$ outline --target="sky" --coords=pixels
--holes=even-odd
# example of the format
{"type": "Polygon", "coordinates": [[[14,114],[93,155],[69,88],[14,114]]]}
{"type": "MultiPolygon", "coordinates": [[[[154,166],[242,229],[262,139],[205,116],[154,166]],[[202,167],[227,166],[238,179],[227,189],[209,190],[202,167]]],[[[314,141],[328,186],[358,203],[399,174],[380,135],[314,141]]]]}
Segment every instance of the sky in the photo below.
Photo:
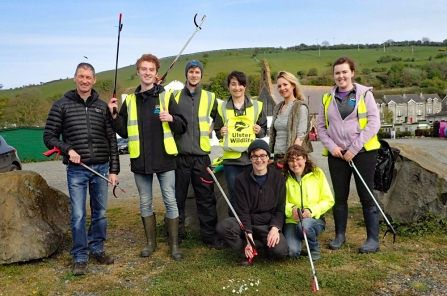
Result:
{"type": "Polygon", "coordinates": [[[397,41],[420,40],[425,36],[432,41],[442,41],[447,39],[446,23],[447,7],[444,0],[307,0],[192,0],[188,1],[172,0],[155,1],[151,0],[110,0],[106,1],[82,0],[71,1],[61,0],[0,0],[0,84],[6,89],[73,77],[76,66],[81,62],[89,62],[100,72],[115,69],[119,16],[121,12],[123,27],[120,38],[119,68],[131,65],[144,53],[152,53],[160,58],[177,55],[196,29],[193,20],[196,13],[198,22],[206,15],[202,28],[193,38],[183,53],[185,54],[213,50],[252,47],[288,47],[302,44],[320,44],[324,41],[334,44],[381,43],[390,39],[397,41]]]}

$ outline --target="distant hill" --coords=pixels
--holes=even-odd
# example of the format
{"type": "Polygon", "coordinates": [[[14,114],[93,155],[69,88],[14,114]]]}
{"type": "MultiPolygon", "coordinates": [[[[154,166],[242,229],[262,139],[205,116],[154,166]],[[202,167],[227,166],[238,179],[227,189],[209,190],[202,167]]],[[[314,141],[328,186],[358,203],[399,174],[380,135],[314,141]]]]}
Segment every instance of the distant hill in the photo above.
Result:
{"type": "MultiPolygon", "coordinates": [[[[205,65],[205,70],[203,82],[207,82],[210,78],[215,76],[218,72],[230,72],[234,70],[239,70],[249,74],[255,74],[260,72],[260,64],[256,61],[266,58],[270,64],[271,72],[277,72],[281,70],[289,71],[295,74],[299,71],[306,73],[312,68],[316,68],[319,75],[331,70],[331,63],[340,56],[348,56],[354,59],[357,65],[357,73],[361,73],[364,68],[370,69],[383,66],[390,68],[391,63],[378,65],[377,60],[384,56],[390,56],[400,58],[404,61],[414,59],[411,64],[420,65],[429,61],[439,53],[439,48],[434,46],[414,46],[412,51],[412,46],[401,46],[397,47],[387,47],[384,53],[383,48],[349,49],[332,50],[328,48],[320,50],[288,50],[280,48],[260,48],[219,50],[185,55],[181,56],[170,72],[166,79],[166,83],[174,80],[185,81],[184,67],[188,59],[200,59],[205,65]]],[[[55,97],[75,87],[72,78],[55,81],[34,86],[40,90],[46,98],[55,97]]],[[[139,80],[135,73],[135,65],[119,68],[118,75],[118,81],[121,91],[131,90],[139,84],[139,80]]],[[[23,92],[28,87],[11,90],[0,90],[0,97],[13,97],[23,92]]],[[[161,68],[159,72],[159,76],[163,75],[175,57],[161,59],[161,68]]],[[[97,73],[97,79],[114,79],[114,70],[97,73]]],[[[447,56],[439,60],[447,60],[447,56]]]]}

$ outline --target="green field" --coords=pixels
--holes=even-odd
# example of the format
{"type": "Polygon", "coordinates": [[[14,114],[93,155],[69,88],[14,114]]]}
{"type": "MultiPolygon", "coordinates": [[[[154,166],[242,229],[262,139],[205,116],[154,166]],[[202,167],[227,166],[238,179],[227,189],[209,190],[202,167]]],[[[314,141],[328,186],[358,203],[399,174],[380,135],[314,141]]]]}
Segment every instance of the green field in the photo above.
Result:
{"type": "MultiPolygon", "coordinates": [[[[251,56],[256,49],[226,50],[205,52],[181,56],[167,77],[166,82],[174,80],[184,81],[184,66],[187,60],[194,59],[204,60],[206,54],[207,65],[206,63],[203,83],[220,72],[230,72],[234,70],[239,70],[249,74],[255,74],[260,72],[261,66],[256,60],[261,61],[264,57],[268,60],[272,72],[283,70],[289,71],[295,74],[300,70],[306,73],[311,68],[317,68],[319,76],[330,70],[332,62],[340,56],[349,56],[355,60],[358,74],[364,68],[385,67],[389,69],[392,63],[380,64],[376,62],[380,57],[388,55],[402,58],[402,60],[414,58],[411,64],[418,65],[426,63],[430,57],[434,58],[439,52],[439,48],[431,46],[414,46],[412,51],[412,46],[403,46],[399,47],[387,47],[385,53],[383,48],[375,49],[355,49],[335,50],[325,49],[320,51],[316,50],[295,51],[275,48],[257,49],[256,59],[251,56]]],[[[44,97],[52,97],[74,88],[74,83],[71,78],[35,86],[42,92],[44,97]]],[[[131,80],[131,76],[135,73],[135,66],[129,66],[118,69],[118,83],[120,92],[135,88],[139,83],[137,75],[131,80]]],[[[13,97],[23,92],[28,87],[14,90],[0,90],[0,97],[13,97]]],[[[175,57],[161,59],[161,68],[159,72],[159,76],[163,75],[175,57]]],[[[96,74],[98,79],[114,79],[114,69],[96,74]]],[[[447,61],[447,57],[444,57],[436,61],[447,61]]]]}

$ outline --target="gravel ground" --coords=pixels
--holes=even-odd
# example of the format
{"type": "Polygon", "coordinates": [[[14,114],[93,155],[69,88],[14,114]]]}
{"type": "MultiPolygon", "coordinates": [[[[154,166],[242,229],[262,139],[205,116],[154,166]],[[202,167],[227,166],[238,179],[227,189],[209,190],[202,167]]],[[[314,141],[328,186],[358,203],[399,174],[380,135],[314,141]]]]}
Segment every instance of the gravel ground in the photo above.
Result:
{"type": "MultiPolygon", "coordinates": [[[[41,176],[45,178],[49,185],[67,194],[68,194],[66,179],[66,168],[61,161],[48,161],[50,162],[27,163],[23,164],[23,169],[38,172],[41,176]]],[[[400,143],[422,149],[426,153],[432,156],[447,167],[447,155],[446,148],[447,139],[443,138],[417,138],[413,139],[405,139],[387,140],[392,147],[394,143],[400,143]]],[[[126,194],[119,192],[119,198],[138,198],[138,192],[134,181],[133,174],[130,170],[130,163],[129,154],[124,155],[120,155],[121,171],[119,175],[119,182],[121,187],[126,190],[126,194]]],[[[312,142],[314,150],[311,156],[319,167],[325,172],[330,184],[331,184],[329,172],[327,164],[327,158],[321,155],[323,147],[320,141],[312,142]]],[[[221,155],[221,147],[212,147],[211,159],[221,155]]],[[[350,198],[356,200],[356,192],[354,182],[352,178],[351,187],[350,198]]],[[[154,181],[154,197],[160,196],[160,190],[158,181],[154,181]]],[[[112,188],[110,188],[109,193],[112,197],[112,188]]]]}

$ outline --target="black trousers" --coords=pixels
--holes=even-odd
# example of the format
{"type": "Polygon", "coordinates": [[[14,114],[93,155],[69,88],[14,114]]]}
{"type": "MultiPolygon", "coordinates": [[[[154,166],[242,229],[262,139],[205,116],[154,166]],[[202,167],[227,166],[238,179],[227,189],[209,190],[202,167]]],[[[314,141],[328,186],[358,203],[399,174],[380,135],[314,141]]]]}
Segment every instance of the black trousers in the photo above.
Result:
{"type": "MultiPolygon", "coordinates": [[[[217,231],[220,237],[236,252],[238,256],[242,258],[246,258],[245,253],[245,248],[247,244],[247,241],[244,233],[241,229],[235,217],[230,217],[220,222],[217,227],[217,231]]],[[[274,257],[278,259],[285,259],[289,252],[287,241],[282,233],[280,233],[280,240],[278,244],[272,248],[267,248],[267,238],[269,231],[269,225],[258,225],[252,226],[253,236],[253,241],[259,241],[262,245],[267,252],[268,250],[268,255],[274,257]]],[[[256,245],[257,248],[261,246],[256,245]]]]}
{"type": "MultiPolygon", "coordinates": [[[[354,174],[357,192],[359,196],[361,203],[364,208],[374,206],[376,205],[368,191],[356,172],[350,166],[348,162],[340,158],[329,155],[328,158],[328,164],[334,190],[335,206],[346,206],[350,189],[350,182],[352,174],[354,174]]],[[[374,183],[374,175],[377,158],[377,150],[358,153],[353,159],[354,164],[371,191],[373,193],[374,183]]]]}
{"type": "Polygon", "coordinates": [[[180,155],[176,157],[177,161],[177,168],[175,172],[175,179],[176,199],[179,212],[179,236],[184,238],[185,232],[185,207],[189,184],[191,183],[193,187],[196,203],[201,235],[204,243],[211,243],[218,238],[215,228],[217,223],[216,198],[214,192],[214,183],[212,178],[205,169],[210,165],[210,159],[208,155],[204,156],[186,156],[180,155]]]}

